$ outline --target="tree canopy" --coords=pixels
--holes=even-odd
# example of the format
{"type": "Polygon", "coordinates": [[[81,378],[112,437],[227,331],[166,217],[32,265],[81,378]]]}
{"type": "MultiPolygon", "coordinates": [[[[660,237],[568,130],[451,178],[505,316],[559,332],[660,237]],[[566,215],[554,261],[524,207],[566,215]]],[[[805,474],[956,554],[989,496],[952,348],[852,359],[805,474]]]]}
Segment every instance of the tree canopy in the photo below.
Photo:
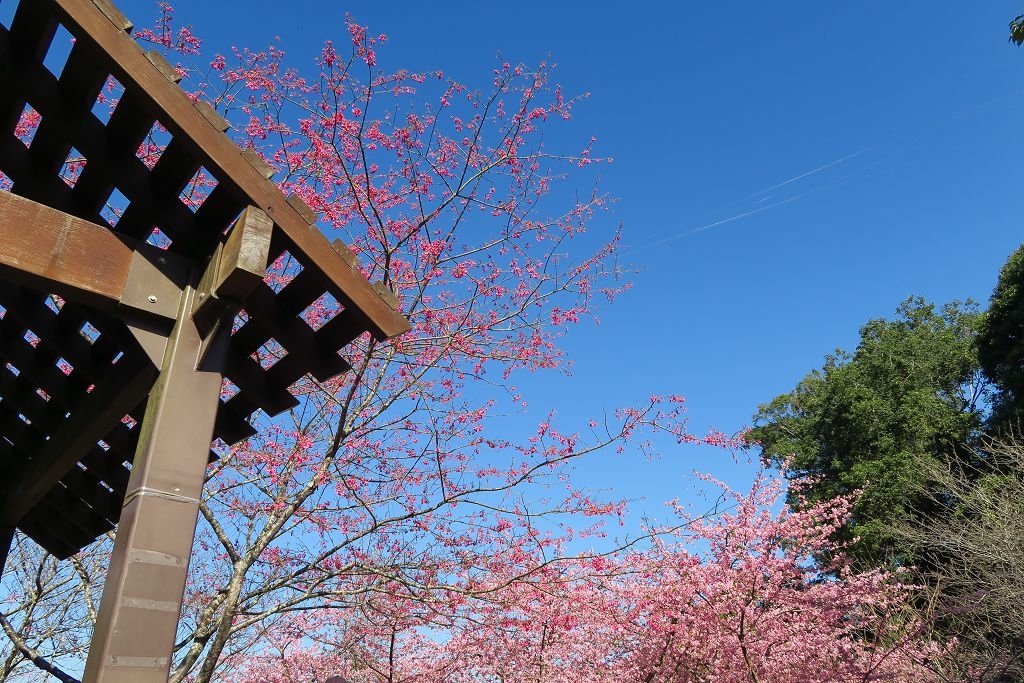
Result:
{"type": "Polygon", "coordinates": [[[837,531],[837,538],[854,541],[853,557],[865,566],[900,558],[901,548],[886,528],[912,514],[921,505],[919,458],[942,458],[966,445],[980,428],[982,416],[980,402],[986,391],[974,348],[974,338],[982,317],[972,302],[953,302],[940,308],[919,298],[909,298],[898,308],[896,320],[872,319],[860,330],[860,342],[853,353],[837,350],[790,391],[759,407],[749,439],[760,447],[763,461],[786,468],[789,478],[804,480],[803,490],[810,501],[822,501],[862,491],[853,508],[851,520],[837,531]]]}
{"type": "Polygon", "coordinates": [[[335,632],[343,636],[342,647],[325,647],[306,635],[321,626],[306,614],[290,617],[301,628],[281,629],[269,635],[274,647],[238,663],[230,679],[247,683],[286,683],[322,679],[341,671],[351,681],[415,681],[422,683],[600,683],[615,681],[659,683],[695,683],[707,681],[769,683],[847,681],[934,682],[956,680],[945,676],[956,650],[928,639],[923,622],[903,608],[913,589],[891,573],[875,570],[851,572],[842,551],[828,539],[828,530],[847,515],[849,499],[840,498],[796,511],[777,502],[782,488],[778,478],[759,476],[747,493],[722,487],[722,511],[696,517],[677,507],[678,525],[653,547],[545,570],[546,584],[502,583],[473,609],[471,618],[447,617],[438,610],[428,616],[412,613],[390,619],[386,609],[373,621],[336,615],[335,632]],[[822,581],[810,557],[832,550],[836,580],[822,581]],[[439,617],[444,620],[444,639],[424,635],[438,630],[439,617]]]}
{"type": "Polygon", "coordinates": [[[1024,15],[1018,15],[1009,23],[1010,33],[1009,40],[1019,46],[1024,43],[1024,15]]]}
{"type": "Polygon", "coordinates": [[[997,284],[991,297],[986,317],[980,327],[977,341],[979,360],[985,373],[997,387],[994,397],[991,424],[994,429],[998,429],[1010,422],[1018,422],[1024,403],[1024,244],[1012,253],[1002,268],[997,284]]]}

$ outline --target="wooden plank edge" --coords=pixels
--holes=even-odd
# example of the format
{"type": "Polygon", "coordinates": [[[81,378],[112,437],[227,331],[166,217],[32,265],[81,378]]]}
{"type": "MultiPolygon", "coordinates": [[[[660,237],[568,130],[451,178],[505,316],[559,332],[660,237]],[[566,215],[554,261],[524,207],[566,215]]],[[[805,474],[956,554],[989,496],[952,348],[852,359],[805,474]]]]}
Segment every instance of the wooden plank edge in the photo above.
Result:
{"type": "Polygon", "coordinates": [[[116,29],[130,34],[134,26],[132,22],[109,0],[92,0],[94,5],[102,12],[116,29]]]}
{"type": "Polygon", "coordinates": [[[278,188],[242,157],[240,148],[224,134],[215,130],[182,90],[167,80],[165,75],[146,57],[141,47],[126,33],[117,30],[95,5],[82,3],[77,0],[40,0],[49,2],[57,9],[62,20],[77,38],[87,40],[112,60],[111,70],[125,88],[132,88],[140,99],[148,103],[173,136],[177,136],[219,181],[235,188],[244,204],[253,204],[263,209],[286,235],[294,248],[338,288],[333,293],[348,307],[356,307],[365,319],[372,334],[380,340],[392,338],[411,329],[408,321],[385,300],[361,274],[354,272],[332,248],[324,235],[314,227],[291,205],[278,188]]]}

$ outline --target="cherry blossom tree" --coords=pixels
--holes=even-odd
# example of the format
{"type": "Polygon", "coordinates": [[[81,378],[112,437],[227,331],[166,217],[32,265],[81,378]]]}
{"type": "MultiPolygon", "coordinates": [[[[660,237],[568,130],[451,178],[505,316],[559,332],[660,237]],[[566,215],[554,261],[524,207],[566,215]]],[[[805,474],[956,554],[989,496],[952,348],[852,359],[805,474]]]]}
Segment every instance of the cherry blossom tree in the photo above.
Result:
{"type": "Polygon", "coordinates": [[[87,642],[83,638],[91,631],[99,596],[94,587],[105,569],[104,556],[97,552],[86,552],[62,563],[26,538],[17,535],[0,589],[0,626],[7,640],[6,647],[0,649],[0,681],[21,681],[35,674],[38,678],[51,677],[67,682],[77,680],[60,666],[65,660],[85,659],[87,642]]]}
{"type": "Polygon", "coordinates": [[[798,511],[779,505],[782,480],[759,478],[747,493],[725,491],[719,511],[697,517],[679,508],[679,525],[671,533],[659,533],[650,545],[603,557],[577,558],[568,564],[544,566],[542,581],[504,581],[499,571],[489,576],[493,591],[474,591],[468,605],[428,611],[419,606],[402,614],[379,612],[326,629],[303,618],[296,629],[277,631],[264,651],[241,666],[237,680],[276,683],[325,679],[333,674],[358,683],[389,681],[443,682],[570,683],[607,681],[684,682],[710,681],[784,683],[795,681],[956,681],[948,659],[953,651],[928,640],[926,627],[907,607],[912,588],[895,575],[876,570],[854,574],[845,555],[828,538],[850,513],[847,498],[811,505],[798,511]],[[826,550],[834,562],[830,568],[817,567],[811,559],[826,550]],[[334,637],[312,645],[307,633],[329,633],[334,637]]]}
{"type": "MultiPolygon", "coordinates": [[[[602,449],[644,448],[649,434],[728,447],[730,440],[718,433],[698,438],[686,433],[682,398],[660,396],[572,429],[557,426],[553,412],[519,439],[522,420],[502,421],[502,414],[523,412],[526,403],[515,382],[529,372],[563,370],[568,366],[558,339],[628,287],[618,263],[619,235],[613,230],[595,237],[587,229],[608,203],[597,187],[575,195],[563,182],[599,163],[589,140],[570,151],[548,148],[555,129],[566,124],[580,98],[567,96],[553,81],[553,66],[498,62],[485,88],[472,88],[436,72],[386,71],[377,61],[386,39],[349,20],[345,47],[327,42],[309,72],[293,69],[279,46],[202,58],[197,36],[174,23],[171,6],[162,4],[155,27],[135,32],[137,39],[165,50],[193,97],[206,99],[235,124],[236,140],[262,158],[283,190],[301,196],[317,213],[322,231],[349,244],[365,277],[383,284],[413,325],[409,334],[385,344],[360,336],[345,349],[353,370],[326,383],[308,377],[291,388],[300,403],[282,416],[257,418],[258,435],[237,446],[220,448],[220,459],[210,466],[171,678],[174,682],[228,680],[255,655],[283,645],[284,638],[337,640],[339,632],[365,633],[352,645],[376,656],[394,651],[398,631],[435,613],[439,628],[461,613],[463,606],[504,586],[543,585],[568,562],[567,541],[601,533],[602,521],[623,511],[623,503],[582,492],[569,478],[573,463],[602,449]]],[[[301,314],[312,329],[327,324],[340,307],[327,296],[301,314]]],[[[280,289],[300,272],[286,253],[266,276],[269,286],[280,289]]],[[[85,643],[92,610],[82,608],[83,624],[49,624],[54,632],[85,643]]],[[[156,130],[137,152],[143,162],[154,164],[166,142],[156,130]]],[[[185,192],[199,203],[212,182],[200,174],[185,192]]],[[[284,351],[270,344],[259,351],[258,361],[269,367],[284,351]]],[[[105,95],[115,107],[119,88],[112,82],[105,95]]],[[[36,648],[57,652],[55,635],[36,648]]],[[[434,640],[426,633],[419,636],[425,651],[434,640]]],[[[102,557],[103,547],[82,554],[102,557]]],[[[403,648],[414,637],[402,631],[403,648]]],[[[10,562],[32,563],[24,554],[10,562]]]]}

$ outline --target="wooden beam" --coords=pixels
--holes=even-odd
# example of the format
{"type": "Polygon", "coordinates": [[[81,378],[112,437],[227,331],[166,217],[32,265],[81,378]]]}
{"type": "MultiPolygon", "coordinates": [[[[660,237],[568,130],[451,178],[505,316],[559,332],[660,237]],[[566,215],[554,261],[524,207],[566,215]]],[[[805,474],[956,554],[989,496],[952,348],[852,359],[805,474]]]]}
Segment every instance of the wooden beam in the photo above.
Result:
{"type": "Polygon", "coordinates": [[[119,236],[108,228],[95,224],[8,192],[0,192],[0,275],[7,280],[99,308],[112,309],[118,304],[131,266],[134,240],[119,236]]]}
{"type": "Polygon", "coordinates": [[[216,249],[199,284],[192,317],[204,335],[210,330],[215,320],[221,320],[231,307],[236,309],[243,305],[246,297],[262,282],[268,266],[273,223],[266,213],[253,205],[245,209],[232,228],[225,243],[216,249]]]}
{"type": "Polygon", "coordinates": [[[85,0],[49,0],[58,10],[62,20],[76,39],[88,41],[111,58],[111,71],[126,89],[147,102],[155,114],[176,140],[181,140],[220,183],[235,188],[244,204],[254,204],[265,211],[286,236],[292,248],[308,262],[304,266],[319,269],[333,285],[332,293],[347,307],[356,309],[377,339],[391,338],[410,329],[408,321],[385,300],[358,271],[351,269],[325,238],[280,191],[243,157],[240,149],[225,135],[207,120],[190,99],[146,57],[141,47],[124,31],[118,30],[93,3],[85,0]]]}
{"type": "Polygon", "coordinates": [[[133,408],[145,398],[157,377],[157,368],[150,364],[145,354],[126,354],[95,387],[92,391],[82,396],[61,429],[52,435],[9,485],[0,505],[0,529],[9,526],[13,528],[52,487],[133,408]],[[147,359],[139,363],[131,363],[128,356],[147,359]]]}
{"type": "Polygon", "coordinates": [[[198,285],[190,316],[203,337],[197,359],[197,368],[204,367],[208,356],[215,345],[229,344],[229,335],[217,334],[219,328],[226,325],[229,331],[234,317],[242,307],[247,296],[262,283],[268,266],[273,223],[264,211],[251,205],[245,209],[232,228],[225,243],[218,245],[198,285]]]}
{"type": "Polygon", "coordinates": [[[103,310],[118,309],[121,314],[173,321],[177,315],[183,286],[190,267],[186,259],[96,224],[11,193],[0,190],[0,278],[44,292],[57,294],[69,300],[103,310]]]}

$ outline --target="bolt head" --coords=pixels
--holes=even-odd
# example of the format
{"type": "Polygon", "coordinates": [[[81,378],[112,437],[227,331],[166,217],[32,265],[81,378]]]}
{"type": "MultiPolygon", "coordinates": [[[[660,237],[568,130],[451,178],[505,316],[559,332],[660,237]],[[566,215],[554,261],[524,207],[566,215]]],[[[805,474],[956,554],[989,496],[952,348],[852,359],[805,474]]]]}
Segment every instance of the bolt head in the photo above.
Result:
{"type": "Polygon", "coordinates": [[[158,299],[155,295],[149,295],[147,300],[151,303],[157,303],[158,299]]]}

